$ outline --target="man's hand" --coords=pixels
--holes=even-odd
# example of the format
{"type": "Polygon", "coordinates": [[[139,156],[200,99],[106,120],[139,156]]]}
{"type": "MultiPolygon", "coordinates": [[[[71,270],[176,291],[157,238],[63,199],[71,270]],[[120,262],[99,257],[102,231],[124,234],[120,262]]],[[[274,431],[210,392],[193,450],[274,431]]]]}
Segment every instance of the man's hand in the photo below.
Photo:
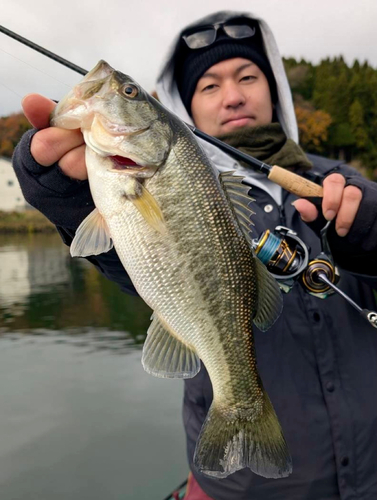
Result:
{"type": "Polygon", "coordinates": [[[49,167],[57,162],[61,170],[68,176],[74,179],[83,180],[88,178],[85,160],[85,145],[83,137],[80,130],[67,130],[49,126],[50,115],[56,105],[54,102],[38,94],[30,94],[25,96],[22,102],[23,110],[26,117],[33,127],[40,129],[32,138],[31,147],[31,153],[36,162],[43,166],[49,167]]]}
{"type": "MultiPolygon", "coordinates": [[[[355,186],[349,186],[345,187],[346,179],[340,174],[334,173],[325,178],[323,185],[323,195],[322,210],[324,217],[328,220],[332,220],[336,217],[335,226],[337,234],[342,237],[347,235],[354,221],[359,208],[362,197],[362,190],[355,186]]],[[[302,219],[306,222],[312,222],[317,218],[318,212],[315,206],[307,200],[299,199],[294,202],[294,206],[300,213],[302,219]]]]}

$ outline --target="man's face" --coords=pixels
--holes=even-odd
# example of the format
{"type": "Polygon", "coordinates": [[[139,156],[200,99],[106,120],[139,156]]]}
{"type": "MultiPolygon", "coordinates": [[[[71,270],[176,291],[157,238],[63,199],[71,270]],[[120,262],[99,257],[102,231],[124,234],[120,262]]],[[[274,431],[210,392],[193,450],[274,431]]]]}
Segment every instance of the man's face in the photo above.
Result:
{"type": "Polygon", "coordinates": [[[264,74],[257,65],[247,59],[241,58],[234,58],[223,61],[212,66],[198,81],[191,103],[192,116],[196,127],[210,135],[217,136],[247,126],[265,125],[272,122],[273,108],[268,82],[264,74]]]}

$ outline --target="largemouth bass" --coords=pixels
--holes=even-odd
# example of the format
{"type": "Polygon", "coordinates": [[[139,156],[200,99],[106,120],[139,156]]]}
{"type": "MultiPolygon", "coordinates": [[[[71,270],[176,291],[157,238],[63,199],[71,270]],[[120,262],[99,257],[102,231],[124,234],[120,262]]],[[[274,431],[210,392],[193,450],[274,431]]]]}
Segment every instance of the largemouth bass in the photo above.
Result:
{"type": "Polygon", "coordinates": [[[278,285],[252,251],[249,233],[250,215],[248,189],[237,176],[230,173],[219,175],[186,125],[145,92],[132,78],[113,69],[105,61],[101,61],[56,107],[51,122],[53,126],[82,130],[86,144],[86,160],[91,191],[96,208],[79,227],[71,247],[72,256],[86,256],[107,251],[114,245],[120,259],[139,294],[154,312],[143,351],[142,362],[146,371],[156,376],[184,378],[193,377],[200,370],[200,359],[206,365],[213,387],[213,402],[201,431],[196,447],[194,465],[203,473],[213,477],[222,478],[246,466],[259,475],[274,478],[283,477],[291,473],[291,460],[277,417],[257,371],[252,330],[253,322],[264,331],[276,320],[281,310],[282,302],[278,285]]]}

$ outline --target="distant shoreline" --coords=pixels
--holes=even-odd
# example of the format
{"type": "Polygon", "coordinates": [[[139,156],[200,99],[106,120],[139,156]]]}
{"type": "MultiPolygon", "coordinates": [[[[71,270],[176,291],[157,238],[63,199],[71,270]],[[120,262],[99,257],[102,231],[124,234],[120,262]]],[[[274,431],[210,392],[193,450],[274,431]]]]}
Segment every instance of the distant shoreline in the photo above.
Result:
{"type": "Polygon", "coordinates": [[[21,233],[25,234],[36,233],[56,233],[56,228],[47,218],[38,211],[33,209],[30,209],[22,211],[14,211],[10,212],[0,211],[0,234],[10,234],[21,233]]]}

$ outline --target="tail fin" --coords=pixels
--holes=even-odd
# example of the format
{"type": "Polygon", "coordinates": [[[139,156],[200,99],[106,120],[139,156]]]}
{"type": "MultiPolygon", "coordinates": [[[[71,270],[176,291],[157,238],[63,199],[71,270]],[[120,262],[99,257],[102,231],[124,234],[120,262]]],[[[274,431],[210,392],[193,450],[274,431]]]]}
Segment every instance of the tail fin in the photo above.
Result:
{"type": "Polygon", "coordinates": [[[202,428],[196,447],[194,458],[194,465],[200,472],[211,477],[224,478],[238,470],[248,467],[256,474],[269,478],[278,478],[288,476],[292,470],[291,458],[275,412],[267,394],[265,392],[264,409],[261,415],[254,417],[251,411],[239,410],[234,411],[218,407],[213,402],[202,428]]]}

